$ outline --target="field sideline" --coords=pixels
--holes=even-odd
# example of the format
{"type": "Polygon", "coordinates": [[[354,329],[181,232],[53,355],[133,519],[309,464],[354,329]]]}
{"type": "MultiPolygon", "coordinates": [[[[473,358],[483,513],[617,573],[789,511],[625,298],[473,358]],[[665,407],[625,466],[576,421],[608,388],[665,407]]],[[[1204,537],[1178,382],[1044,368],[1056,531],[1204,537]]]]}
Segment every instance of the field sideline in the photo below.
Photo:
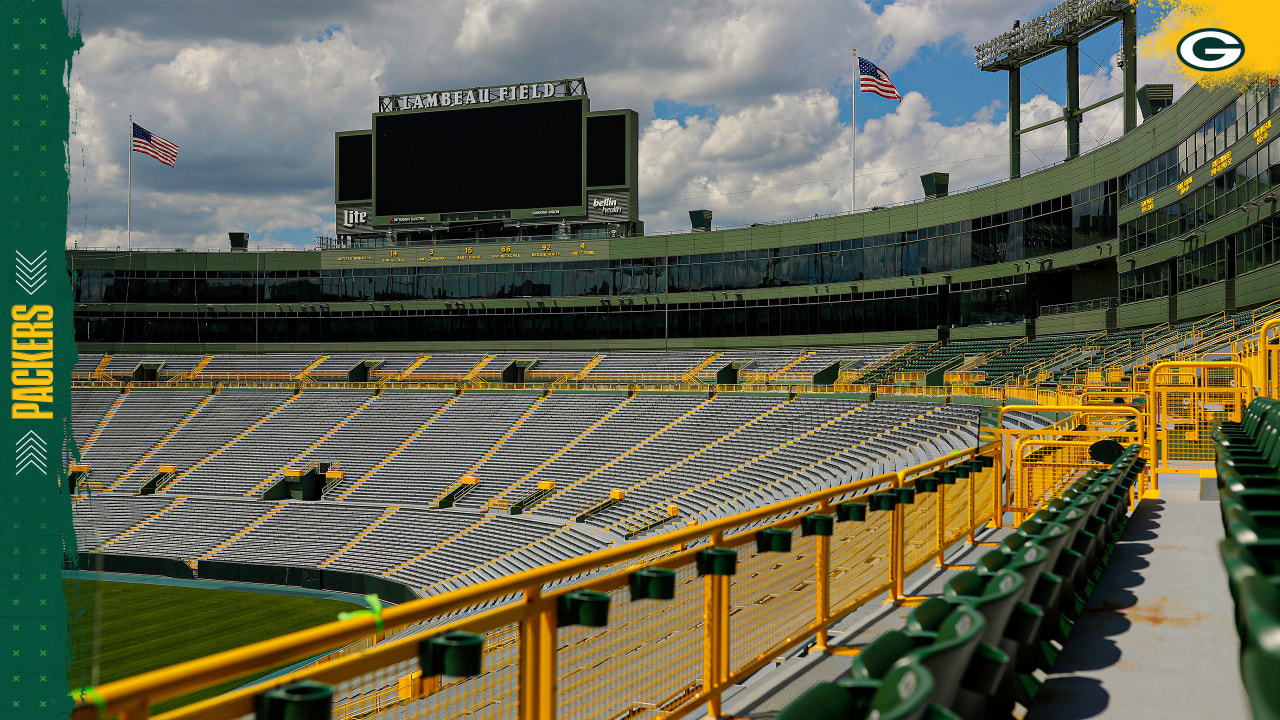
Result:
{"type": "MultiPolygon", "coordinates": [[[[334,600],[256,593],[106,581],[102,583],[102,605],[98,685],[129,676],[333,621],[338,613],[364,606],[334,600]]],[[[91,681],[96,581],[63,579],[68,615],[68,682],[71,687],[88,686],[91,681]]],[[[157,704],[152,710],[163,711],[236,688],[267,672],[157,704]]]]}

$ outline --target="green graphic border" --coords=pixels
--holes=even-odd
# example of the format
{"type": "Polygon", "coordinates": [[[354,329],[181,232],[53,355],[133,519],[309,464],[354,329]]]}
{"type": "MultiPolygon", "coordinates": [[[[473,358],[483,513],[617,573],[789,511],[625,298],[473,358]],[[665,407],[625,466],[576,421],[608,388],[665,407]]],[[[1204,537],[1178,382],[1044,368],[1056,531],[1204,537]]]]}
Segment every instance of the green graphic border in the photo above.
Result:
{"type": "MultiPolygon", "coordinates": [[[[69,112],[67,85],[73,55],[83,44],[77,28],[70,28],[61,3],[54,0],[11,0],[0,5],[0,99],[7,110],[0,118],[0,238],[0,301],[11,337],[4,344],[12,349],[14,305],[52,307],[53,343],[53,403],[36,402],[51,418],[13,418],[14,356],[7,351],[3,362],[6,406],[0,414],[0,458],[7,484],[0,493],[0,682],[0,718],[66,718],[72,707],[69,684],[83,685],[84,678],[68,678],[68,603],[63,594],[61,572],[65,561],[74,560],[75,543],[65,471],[70,458],[70,374],[76,359],[69,285],[64,256],[67,217],[69,112]]],[[[81,612],[78,601],[72,598],[71,617],[81,612]]]]}

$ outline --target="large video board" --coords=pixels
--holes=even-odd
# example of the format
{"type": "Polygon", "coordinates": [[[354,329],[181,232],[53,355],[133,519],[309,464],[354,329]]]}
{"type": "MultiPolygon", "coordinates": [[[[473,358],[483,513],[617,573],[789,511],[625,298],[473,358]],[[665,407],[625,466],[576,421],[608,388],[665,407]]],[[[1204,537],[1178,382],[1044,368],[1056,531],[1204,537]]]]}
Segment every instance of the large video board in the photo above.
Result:
{"type": "Polygon", "coordinates": [[[585,97],[556,97],[537,101],[496,105],[469,105],[374,114],[373,122],[373,165],[374,214],[378,223],[397,224],[450,221],[467,214],[484,214],[496,218],[553,218],[585,214],[586,156],[585,146],[587,102],[585,97]]]}
{"type": "Polygon", "coordinates": [[[372,134],[368,131],[337,132],[335,148],[336,171],[335,176],[335,199],[338,203],[351,202],[369,202],[372,198],[372,134]]]}

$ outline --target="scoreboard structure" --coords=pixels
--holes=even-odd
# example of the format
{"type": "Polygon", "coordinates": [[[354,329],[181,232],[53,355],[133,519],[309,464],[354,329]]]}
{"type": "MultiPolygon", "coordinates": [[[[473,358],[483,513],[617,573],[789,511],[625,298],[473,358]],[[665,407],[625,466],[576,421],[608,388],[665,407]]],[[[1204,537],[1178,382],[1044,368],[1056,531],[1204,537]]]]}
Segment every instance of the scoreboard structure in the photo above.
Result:
{"type": "Polygon", "coordinates": [[[583,78],[553,81],[381,96],[369,130],[335,132],[335,197],[338,246],[353,247],[509,239],[551,240],[632,236],[644,233],[637,213],[638,145],[638,114],[630,109],[592,111],[583,78]]]}

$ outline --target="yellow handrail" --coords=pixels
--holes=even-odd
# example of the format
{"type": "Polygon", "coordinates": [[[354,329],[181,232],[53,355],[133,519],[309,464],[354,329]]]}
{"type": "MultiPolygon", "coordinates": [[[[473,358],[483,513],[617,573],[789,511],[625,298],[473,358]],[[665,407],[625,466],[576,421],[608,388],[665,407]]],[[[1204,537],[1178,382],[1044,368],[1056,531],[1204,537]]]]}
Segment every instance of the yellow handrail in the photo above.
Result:
{"type": "MultiPolygon", "coordinates": [[[[625,587],[632,560],[695,545],[735,548],[751,542],[760,526],[741,532],[748,524],[792,529],[801,523],[801,511],[830,512],[838,501],[852,497],[866,501],[869,491],[884,487],[909,487],[918,475],[984,455],[998,455],[997,443],[941,458],[906,469],[814,492],[725,518],[681,528],[656,537],[619,546],[382,610],[378,620],[371,614],[302,631],[110,683],[95,690],[105,703],[105,717],[118,714],[122,720],[147,718],[150,704],[249,674],[332,650],[378,633],[386,634],[414,623],[432,620],[487,602],[520,595],[524,601],[458,620],[408,638],[376,644],[366,650],[165,713],[162,718],[230,718],[252,713],[256,694],[302,678],[335,683],[416,656],[418,640],[450,628],[484,631],[516,623],[520,626],[521,718],[547,717],[556,702],[553,686],[537,679],[555,669],[555,616],[558,599],[578,586],[608,591],[625,587]],[[608,574],[574,586],[543,593],[543,585],[603,571],[608,574]]],[[[932,540],[905,536],[908,513],[931,513],[929,523],[946,523],[942,505],[927,501],[886,514],[872,513],[895,540],[889,550],[893,560],[883,577],[849,598],[842,584],[833,598],[830,569],[831,537],[814,539],[819,559],[810,589],[819,599],[817,614],[796,618],[806,626],[779,639],[778,644],[745,658],[729,653],[729,634],[762,632],[773,638],[770,623],[745,623],[727,613],[728,576],[706,575],[700,599],[710,630],[704,639],[717,671],[703,677],[702,687],[687,687],[670,711],[679,715],[704,702],[718,708],[720,693],[766,664],[779,653],[818,633],[825,642],[827,628],[885,589],[901,599],[903,578],[947,548],[932,540]]],[[[975,508],[974,498],[1003,498],[1001,473],[985,470],[953,502],[964,504],[968,519],[950,533],[971,534],[999,514],[997,504],[975,508]]],[[[666,555],[657,565],[689,572],[699,547],[666,555]]],[[[97,716],[94,702],[81,699],[73,716],[79,720],[97,716]]]]}

